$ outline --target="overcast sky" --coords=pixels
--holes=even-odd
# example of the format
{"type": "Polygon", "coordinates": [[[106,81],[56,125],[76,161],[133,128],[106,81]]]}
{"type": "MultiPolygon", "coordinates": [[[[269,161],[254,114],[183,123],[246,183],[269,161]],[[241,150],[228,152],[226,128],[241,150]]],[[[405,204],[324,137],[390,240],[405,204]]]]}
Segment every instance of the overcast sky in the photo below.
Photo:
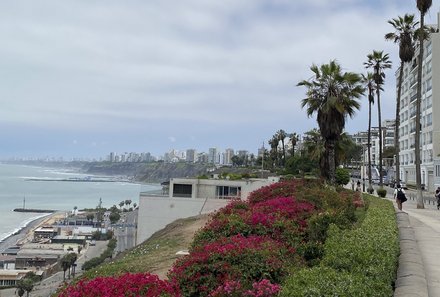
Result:
{"type": "MultiPolygon", "coordinates": [[[[209,147],[244,149],[253,153],[279,129],[301,134],[317,126],[315,117],[308,118],[299,103],[305,96],[305,89],[295,86],[300,80],[311,78],[310,66],[336,59],[346,71],[363,72],[367,54],[375,50],[384,50],[392,57],[393,69],[387,72],[387,82],[382,99],[383,119],[393,118],[395,105],[395,73],[398,63],[397,46],[384,40],[384,34],[394,30],[386,21],[407,12],[417,14],[415,0],[313,0],[305,1],[283,0],[232,0],[212,1],[202,0],[98,1],[90,0],[14,1],[0,1],[0,157],[104,157],[110,152],[150,152],[157,157],[170,149],[207,151],[209,147]]],[[[361,109],[352,120],[346,121],[346,131],[353,133],[367,128],[368,105],[363,97],[361,109]]],[[[440,0],[435,0],[426,18],[426,23],[437,23],[440,0]]],[[[377,125],[376,113],[372,125],[377,125]]]]}

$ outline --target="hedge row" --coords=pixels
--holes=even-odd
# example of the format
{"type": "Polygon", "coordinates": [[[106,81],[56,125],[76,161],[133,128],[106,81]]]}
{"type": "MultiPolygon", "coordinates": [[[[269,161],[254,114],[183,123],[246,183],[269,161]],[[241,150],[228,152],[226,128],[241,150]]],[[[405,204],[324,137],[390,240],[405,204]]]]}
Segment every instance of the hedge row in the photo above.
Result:
{"type": "Polygon", "coordinates": [[[391,202],[369,197],[369,209],[363,222],[358,228],[351,230],[342,230],[335,226],[331,225],[324,247],[324,256],[319,266],[301,270],[287,279],[283,285],[280,296],[386,296],[393,296],[393,283],[395,279],[397,269],[399,252],[398,232],[394,209],[391,202]]]}

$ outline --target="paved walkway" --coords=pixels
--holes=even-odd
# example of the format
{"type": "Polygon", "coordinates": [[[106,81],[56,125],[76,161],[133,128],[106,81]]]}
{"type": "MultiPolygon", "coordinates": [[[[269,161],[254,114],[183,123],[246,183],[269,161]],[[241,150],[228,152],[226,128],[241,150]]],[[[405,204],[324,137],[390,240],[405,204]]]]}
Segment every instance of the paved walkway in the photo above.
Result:
{"type": "MultiPolygon", "coordinates": [[[[407,190],[408,201],[403,204],[403,211],[398,210],[392,194],[392,190],[389,188],[386,199],[392,200],[396,210],[399,231],[401,254],[399,260],[399,267],[396,284],[395,296],[400,296],[440,297],[440,212],[433,200],[425,203],[425,209],[418,209],[415,200],[416,195],[415,191],[407,190]]],[[[424,197],[432,198],[433,194],[424,192],[424,197]]]]}

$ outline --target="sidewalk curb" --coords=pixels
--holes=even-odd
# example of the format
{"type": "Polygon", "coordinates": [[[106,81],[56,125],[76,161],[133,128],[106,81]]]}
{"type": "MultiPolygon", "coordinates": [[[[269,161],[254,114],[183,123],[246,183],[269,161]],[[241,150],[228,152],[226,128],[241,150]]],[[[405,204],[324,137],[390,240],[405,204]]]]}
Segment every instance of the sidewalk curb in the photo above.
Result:
{"type": "Polygon", "coordinates": [[[417,242],[415,238],[414,230],[411,226],[409,219],[409,215],[406,212],[396,211],[396,218],[399,231],[399,240],[400,250],[399,263],[395,285],[394,297],[404,297],[417,296],[424,297],[428,296],[428,288],[422,259],[417,242]]]}

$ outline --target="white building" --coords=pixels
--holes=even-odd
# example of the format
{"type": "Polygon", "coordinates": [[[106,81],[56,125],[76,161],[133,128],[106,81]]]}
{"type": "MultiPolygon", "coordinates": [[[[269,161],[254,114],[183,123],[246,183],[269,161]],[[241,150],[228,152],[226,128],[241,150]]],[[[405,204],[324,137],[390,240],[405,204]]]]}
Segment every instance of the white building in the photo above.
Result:
{"type": "MultiPolygon", "coordinates": [[[[421,149],[421,172],[422,182],[427,190],[432,191],[438,186],[440,186],[440,77],[440,33],[431,33],[431,39],[424,43],[424,56],[422,64],[422,91],[421,114],[421,137],[420,141],[421,149]]],[[[409,185],[416,185],[415,160],[415,129],[417,89],[417,75],[418,64],[417,62],[419,49],[417,47],[413,62],[404,64],[400,117],[401,121],[399,130],[400,152],[400,178],[409,185]]],[[[398,83],[399,77],[399,70],[396,71],[396,80],[398,83]]]]}
{"type": "Polygon", "coordinates": [[[180,218],[184,218],[213,212],[227,205],[232,198],[246,199],[251,192],[260,188],[279,181],[278,177],[271,177],[267,179],[226,180],[220,179],[193,179],[175,178],[170,180],[168,192],[167,196],[161,196],[141,193],[139,200],[138,223],[136,244],[140,244],[151,236],[155,232],[163,228],[168,224],[180,218]]]}

